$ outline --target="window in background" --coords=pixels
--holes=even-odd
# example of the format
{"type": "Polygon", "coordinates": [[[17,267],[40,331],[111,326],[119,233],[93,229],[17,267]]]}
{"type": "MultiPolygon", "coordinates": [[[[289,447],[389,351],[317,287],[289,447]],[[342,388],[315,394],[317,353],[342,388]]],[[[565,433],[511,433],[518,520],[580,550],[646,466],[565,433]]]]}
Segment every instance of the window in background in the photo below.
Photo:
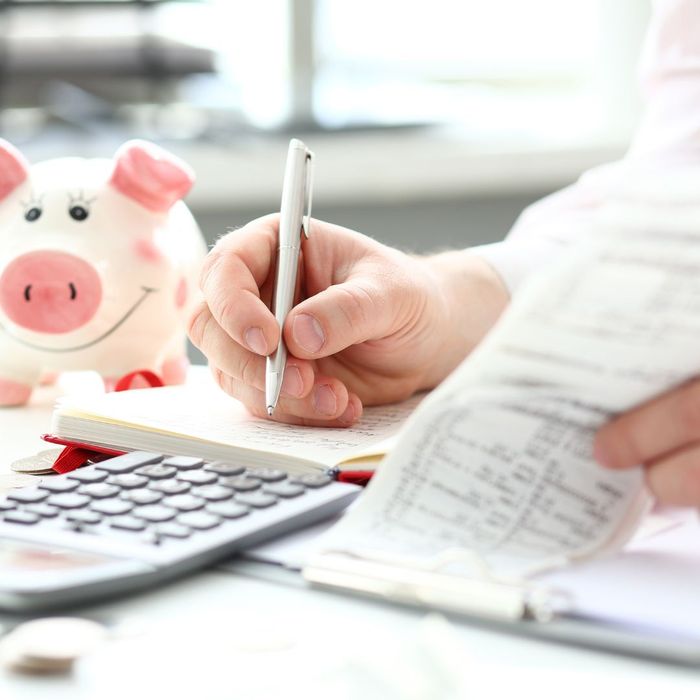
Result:
{"type": "Polygon", "coordinates": [[[636,108],[634,67],[648,13],[648,3],[641,0],[566,0],[488,0],[433,0],[429,2],[317,0],[316,31],[316,74],[312,113],[323,126],[332,127],[372,123],[391,124],[459,121],[475,137],[523,138],[540,136],[550,139],[576,131],[585,133],[628,130],[636,108]]]}
{"type": "Polygon", "coordinates": [[[310,127],[333,129],[457,122],[474,139],[495,139],[500,142],[568,139],[573,134],[615,138],[629,131],[636,109],[633,69],[648,11],[647,0],[488,0],[404,2],[395,0],[268,0],[257,4],[242,0],[158,1],[50,2],[7,0],[0,2],[0,127],[4,133],[56,126],[95,131],[109,129],[140,133],[151,137],[220,139],[242,131],[310,127]]]}

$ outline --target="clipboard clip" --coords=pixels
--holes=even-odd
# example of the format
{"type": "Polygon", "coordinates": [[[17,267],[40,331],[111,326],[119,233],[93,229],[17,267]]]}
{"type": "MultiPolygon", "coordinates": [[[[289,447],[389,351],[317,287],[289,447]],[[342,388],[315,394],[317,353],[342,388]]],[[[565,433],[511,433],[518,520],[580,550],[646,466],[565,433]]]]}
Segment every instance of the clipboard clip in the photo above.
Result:
{"type": "Polygon", "coordinates": [[[473,617],[507,621],[531,620],[542,623],[549,622],[569,608],[569,599],[563,592],[523,580],[497,578],[490,574],[485,563],[478,554],[469,550],[451,549],[427,560],[356,551],[327,550],[312,558],[302,572],[305,579],[314,585],[358,593],[393,602],[473,617]],[[447,572],[446,567],[465,563],[473,574],[465,575],[447,572]]]}

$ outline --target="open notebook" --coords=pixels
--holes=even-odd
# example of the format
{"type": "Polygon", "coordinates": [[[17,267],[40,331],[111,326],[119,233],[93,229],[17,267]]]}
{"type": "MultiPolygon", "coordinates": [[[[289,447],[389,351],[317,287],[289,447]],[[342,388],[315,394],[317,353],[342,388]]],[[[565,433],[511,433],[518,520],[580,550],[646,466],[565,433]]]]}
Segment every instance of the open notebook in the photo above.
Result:
{"type": "Polygon", "coordinates": [[[242,404],[223,393],[206,373],[196,373],[196,380],[183,386],[143,389],[99,395],[70,396],[60,399],[52,415],[51,434],[64,443],[76,443],[120,451],[143,450],[200,457],[209,460],[239,460],[252,467],[277,467],[295,473],[329,470],[338,472],[373,469],[393,444],[396,433],[422,397],[417,396],[398,404],[366,408],[360,421],[351,428],[310,428],[287,425],[253,417],[242,404]]]}

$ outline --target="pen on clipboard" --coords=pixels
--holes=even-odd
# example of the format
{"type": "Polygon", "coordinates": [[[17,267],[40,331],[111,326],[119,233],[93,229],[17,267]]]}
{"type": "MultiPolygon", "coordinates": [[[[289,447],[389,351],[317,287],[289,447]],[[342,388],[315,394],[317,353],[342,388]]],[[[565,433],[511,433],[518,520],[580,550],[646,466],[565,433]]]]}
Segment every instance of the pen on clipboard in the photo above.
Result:
{"type": "Polygon", "coordinates": [[[293,305],[295,292],[302,232],[308,238],[309,234],[312,194],[312,173],[313,153],[299,139],[291,139],[289,146],[284,177],[280,213],[279,238],[272,306],[272,311],[279,325],[280,333],[277,349],[266,359],[265,396],[268,415],[271,417],[277,405],[286,365],[287,349],[284,343],[282,332],[285,320],[293,305]]]}

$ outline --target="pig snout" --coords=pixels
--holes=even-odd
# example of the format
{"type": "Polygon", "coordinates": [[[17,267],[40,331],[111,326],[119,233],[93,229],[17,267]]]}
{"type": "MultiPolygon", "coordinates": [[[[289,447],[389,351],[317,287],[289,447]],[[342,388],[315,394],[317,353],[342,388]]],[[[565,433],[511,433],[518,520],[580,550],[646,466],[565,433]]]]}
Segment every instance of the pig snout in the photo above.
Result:
{"type": "Polygon", "coordinates": [[[24,254],[11,261],[0,277],[0,307],[10,320],[22,327],[38,332],[59,334],[75,330],[85,324],[95,315],[102,297],[102,284],[94,267],[84,260],[74,255],[59,251],[42,250],[24,254]]]}

